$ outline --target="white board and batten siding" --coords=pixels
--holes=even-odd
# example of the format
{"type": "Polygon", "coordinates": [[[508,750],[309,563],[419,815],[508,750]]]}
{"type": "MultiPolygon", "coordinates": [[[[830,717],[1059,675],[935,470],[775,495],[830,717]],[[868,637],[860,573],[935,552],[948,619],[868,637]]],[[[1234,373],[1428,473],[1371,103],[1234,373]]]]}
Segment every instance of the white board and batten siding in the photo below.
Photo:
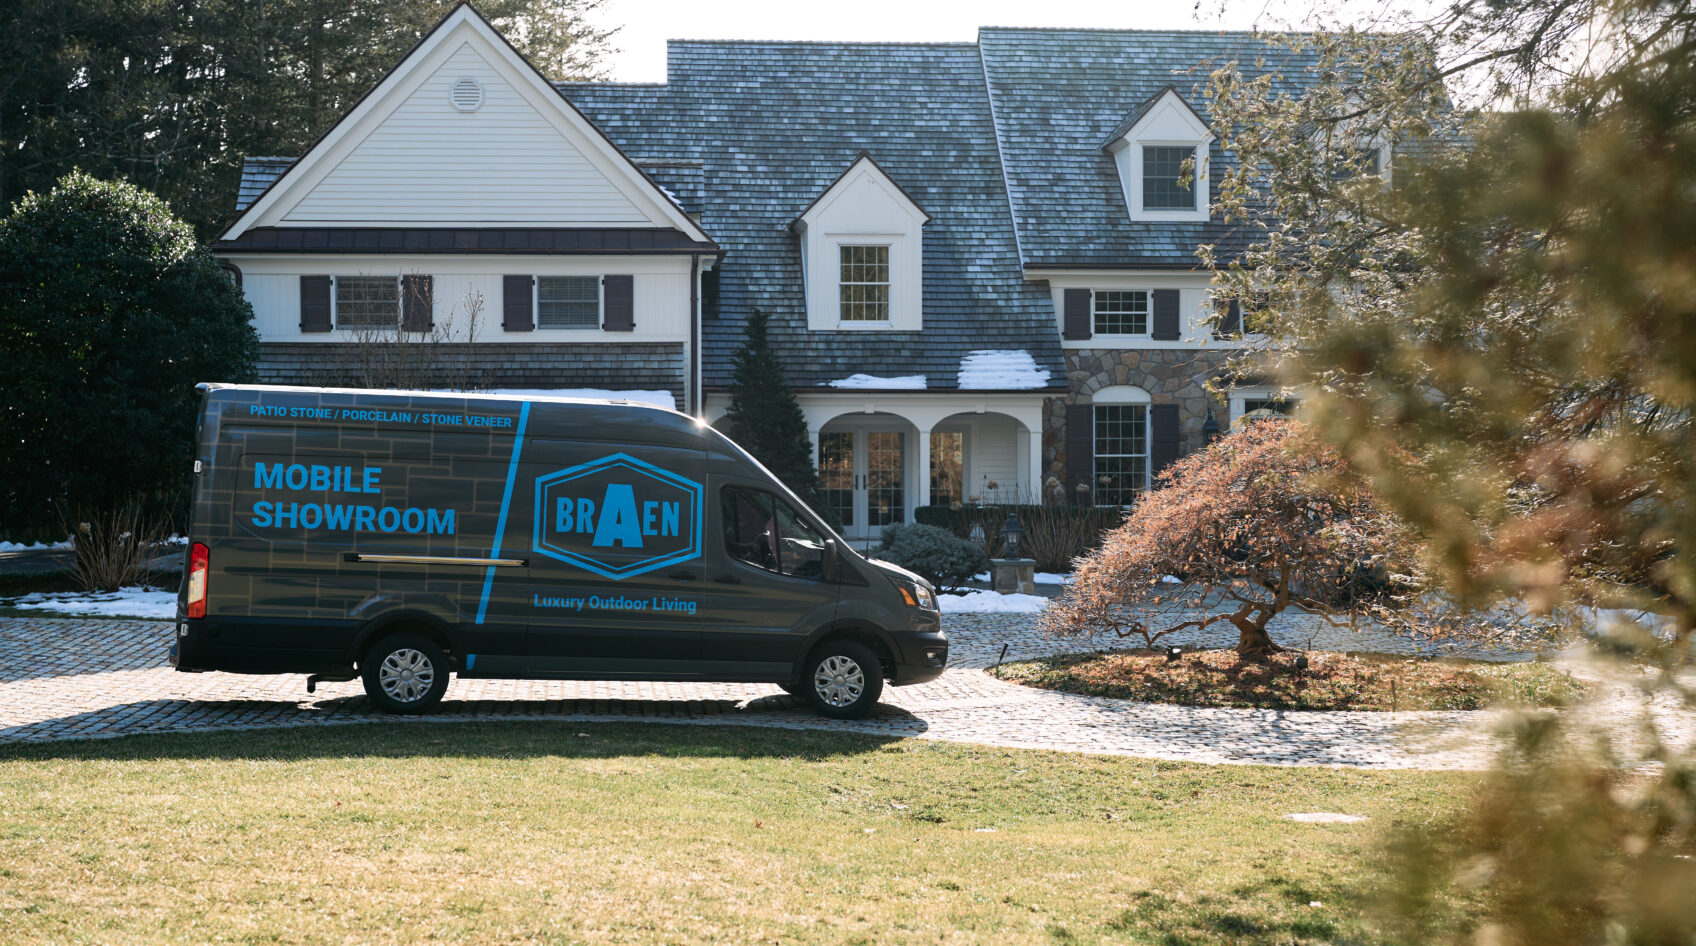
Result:
{"type": "Polygon", "coordinates": [[[343,331],[303,333],[300,328],[300,276],[305,275],[370,276],[431,275],[435,326],[461,340],[469,323],[466,294],[481,293],[482,309],[477,321],[476,341],[616,343],[690,340],[690,260],[670,257],[420,256],[244,258],[238,261],[243,271],[242,288],[255,313],[254,324],[263,342],[346,342],[349,336],[343,331]],[[541,329],[525,332],[507,332],[502,328],[503,275],[575,276],[632,275],[634,330],[627,332],[609,332],[598,329],[541,329]]]}

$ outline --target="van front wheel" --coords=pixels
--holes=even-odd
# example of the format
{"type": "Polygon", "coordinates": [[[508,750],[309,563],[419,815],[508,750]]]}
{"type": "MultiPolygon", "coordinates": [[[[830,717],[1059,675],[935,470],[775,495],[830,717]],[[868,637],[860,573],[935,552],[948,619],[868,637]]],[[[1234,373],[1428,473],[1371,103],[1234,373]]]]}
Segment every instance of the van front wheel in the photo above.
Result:
{"type": "Polygon", "coordinates": [[[400,633],[383,638],[367,651],[361,667],[364,686],[369,697],[379,708],[392,713],[415,714],[424,712],[433,707],[443,698],[449,681],[448,661],[442,649],[427,637],[414,633],[400,633]]]}
{"type": "Polygon", "coordinates": [[[812,653],[802,680],[802,694],[820,714],[833,718],[856,719],[866,716],[879,700],[883,687],[882,669],[876,655],[869,647],[852,640],[841,639],[826,642],[812,653]]]}

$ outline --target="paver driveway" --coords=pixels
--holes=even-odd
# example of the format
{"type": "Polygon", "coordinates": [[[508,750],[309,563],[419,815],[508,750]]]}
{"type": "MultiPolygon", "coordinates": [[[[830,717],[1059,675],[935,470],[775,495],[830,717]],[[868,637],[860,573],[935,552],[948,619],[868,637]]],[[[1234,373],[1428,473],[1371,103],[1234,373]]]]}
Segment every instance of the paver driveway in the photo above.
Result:
{"type": "MultiPolygon", "coordinates": [[[[1009,660],[1077,646],[1036,636],[1027,615],[950,615],[946,621],[953,643],[950,670],[931,684],[885,690],[884,704],[867,720],[848,722],[822,719],[773,686],[746,684],[454,680],[436,720],[531,718],[564,721],[642,718],[658,722],[725,724],[850,731],[1015,747],[1091,752],[1217,763],[1365,766],[1379,768],[1471,768],[1485,764],[1489,713],[1332,713],[1192,708],[1092,698],[1035,690],[998,681],[983,673],[1007,644],[1009,660]]],[[[177,674],[164,662],[172,625],[163,622],[0,618],[0,742],[47,741],[169,731],[176,732],[357,723],[405,725],[409,720],[379,715],[369,706],[358,683],[326,684],[309,696],[300,675],[177,674]]]]}

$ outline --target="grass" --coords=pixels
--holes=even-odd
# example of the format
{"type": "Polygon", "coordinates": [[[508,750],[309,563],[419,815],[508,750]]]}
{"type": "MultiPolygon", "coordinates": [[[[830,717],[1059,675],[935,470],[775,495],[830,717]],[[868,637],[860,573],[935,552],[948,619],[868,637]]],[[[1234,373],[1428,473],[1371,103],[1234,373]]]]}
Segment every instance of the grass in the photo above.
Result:
{"type": "Polygon", "coordinates": [[[1455,659],[1432,660],[1376,654],[1308,653],[1309,667],[1300,671],[1295,664],[1298,654],[1283,651],[1266,662],[1241,661],[1230,649],[1191,652],[1172,662],[1159,651],[1134,650],[1061,655],[1006,664],[990,671],[995,677],[1024,685],[1086,695],[1210,707],[1249,707],[1306,710],[1471,710],[1495,706],[1536,707],[1564,705],[1584,696],[1589,686],[1564,671],[1540,662],[1496,663],[1455,659]]]}
{"type": "Polygon", "coordinates": [[[608,724],[422,723],[128,739],[0,749],[0,937],[7,942],[468,943],[998,943],[1306,944],[1385,941],[1366,908],[1389,874],[1372,853],[1392,824],[1428,825],[1456,811],[1477,788],[1478,775],[1209,766],[760,729],[608,724]],[[1279,815],[1316,809],[1368,815],[1365,825],[1293,824],[1279,815]]]}

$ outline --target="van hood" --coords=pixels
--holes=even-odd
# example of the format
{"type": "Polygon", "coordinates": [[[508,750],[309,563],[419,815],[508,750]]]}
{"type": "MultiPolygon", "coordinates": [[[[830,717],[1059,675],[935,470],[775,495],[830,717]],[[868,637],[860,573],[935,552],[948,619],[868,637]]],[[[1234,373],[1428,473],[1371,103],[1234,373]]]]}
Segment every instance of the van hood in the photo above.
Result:
{"type": "Polygon", "coordinates": [[[917,574],[893,563],[878,559],[867,558],[869,563],[890,578],[896,578],[907,581],[928,589],[934,592],[934,588],[928,580],[917,574]]]}

